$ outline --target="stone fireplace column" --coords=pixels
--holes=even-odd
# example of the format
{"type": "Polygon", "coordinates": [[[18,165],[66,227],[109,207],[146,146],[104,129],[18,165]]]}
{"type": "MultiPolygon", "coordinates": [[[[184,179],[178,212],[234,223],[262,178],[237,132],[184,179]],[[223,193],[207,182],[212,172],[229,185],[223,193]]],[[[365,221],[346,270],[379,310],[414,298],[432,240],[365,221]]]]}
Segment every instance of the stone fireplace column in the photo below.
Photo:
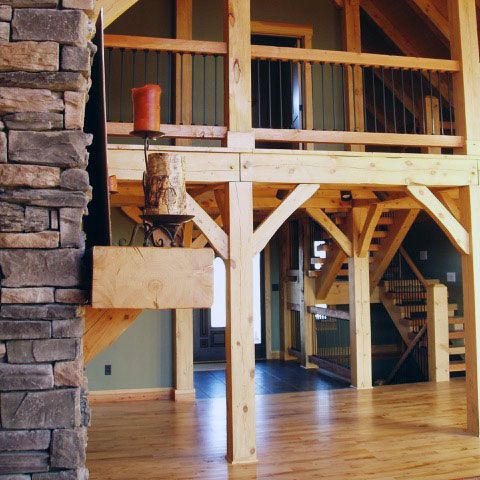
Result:
{"type": "Polygon", "coordinates": [[[10,480],[85,479],[89,476],[85,468],[86,430],[89,420],[82,351],[85,293],[84,262],[85,240],[82,228],[82,219],[91,194],[86,168],[88,159],[87,147],[92,140],[83,130],[85,104],[89,87],[91,59],[95,49],[89,41],[93,34],[93,0],[2,0],[0,7],[0,478],[10,480]]]}

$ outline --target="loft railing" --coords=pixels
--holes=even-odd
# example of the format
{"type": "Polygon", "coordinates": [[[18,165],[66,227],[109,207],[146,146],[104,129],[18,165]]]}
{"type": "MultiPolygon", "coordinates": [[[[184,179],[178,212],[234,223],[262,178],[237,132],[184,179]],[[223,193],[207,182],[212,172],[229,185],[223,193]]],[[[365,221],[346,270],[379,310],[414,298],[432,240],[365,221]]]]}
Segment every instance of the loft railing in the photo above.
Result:
{"type": "MultiPolygon", "coordinates": [[[[304,144],[350,144],[405,147],[432,149],[461,147],[465,139],[455,134],[455,114],[453,108],[453,74],[459,71],[458,61],[283,47],[252,45],[252,120],[255,139],[260,142],[304,144]]],[[[225,139],[227,130],[224,120],[228,92],[224,92],[227,46],[225,42],[215,42],[116,35],[105,35],[108,130],[109,135],[128,135],[132,126],[130,88],[148,83],[159,83],[164,89],[162,100],[162,129],[168,138],[186,138],[225,139]]]]}
{"type": "Polygon", "coordinates": [[[223,89],[224,59],[226,52],[226,44],[222,42],[214,42],[116,35],[105,35],[105,61],[108,134],[116,136],[126,136],[132,129],[133,116],[130,92],[132,88],[150,83],[159,84],[163,87],[161,111],[162,130],[168,138],[200,138],[223,139],[226,134],[226,129],[223,125],[224,109],[224,93],[223,89]]]}
{"type": "Polygon", "coordinates": [[[314,355],[310,356],[309,360],[320,368],[333,374],[347,381],[350,381],[350,316],[348,312],[341,311],[320,307],[309,307],[308,312],[313,315],[314,319],[313,323],[314,355]]]}

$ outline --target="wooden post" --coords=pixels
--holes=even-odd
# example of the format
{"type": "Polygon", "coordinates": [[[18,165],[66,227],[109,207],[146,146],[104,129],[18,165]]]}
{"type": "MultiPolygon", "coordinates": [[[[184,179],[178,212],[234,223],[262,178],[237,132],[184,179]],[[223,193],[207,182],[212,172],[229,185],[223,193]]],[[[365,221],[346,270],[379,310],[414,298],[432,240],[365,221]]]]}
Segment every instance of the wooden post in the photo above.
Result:
{"type": "Polygon", "coordinates": [[[469,255],[462,254],[463,303],[465,326],[465,340],[467,420],[467,431],[476,436],[480,436],[480,392],[478,367],[480,360],[480,333],[477,322],[480,317],[480,252],[478,247],[480,243],[480,218],[477,211],[480,204],[480,186],[469,186],[460,189],[460,207],[462,223],[470,234],[470,241],[471,249],[469,255]]]}
{"type": "Polygon", "coordinates": [[[255,430],[255,358],[252,291],[253,285],[253,211],[252,184],[248,182],[231,182],[228,186],[227,202],[229,213],[229,258],[227,262],[227,324],[226,329],[227,385],[227,460],[232,463],[251,463],[257,461],[255,430]]]}
{"type": "Polygon", "coordinates": [[[305,368],[317,368],[317,366],[309,361],[309,357],[314,354],[313,332],[314,322],[312,314],[308,312],[308,307],[315,306],[316,299],[314,279],[309,277],[308,273],[311,263],[311,255],[310,218],[304,218],[300,220],[299,244],[300,248],[299,269],[299,280],[302,279],[301,298],[300,324],[301,332],[301,365],[305,368]]]}
{"type": "Polygon", "coordinates": [[[227,141],[227,146],[232,147],[254,148],[255,143],[252,128],[251,81],[251,33],[250,0],[225,0],[224,25],[224,37],[227,44],[228,55],[225,64],[225,121],[228,126],[227,141]]]}
{"type": "Polygon", "coordinates": [[[174,387],[173,397],[175,401],[191,401],[195,400],[195,394],[193,376],[193,313],[192,309],[177,309],[173,311],[174,335],[174,387]]]}
{"type": "MultiPolygon", "coordinates": [[[[192,121],[192,59],[191,55],[185,54],[182,56],[177,53],[176,57],[175,86],[176,90],[175,101],[175,118],[176,124],[191,125],[192,121]],[[181,64],[183,57],[183,66],[181,64]]],[[[193,0],[176,0],[176,38],[181,39],[192,39],[193,0]]],[[[193,142],[189,139],[176,139],[175,144],[181,146],[187,146],[193,142]]]]}
{"type": "MultiPolygon", "coordinates": [[[[425,122],[425,130],[426,134],[431,135],[439,135],[441,131],[441,127],[440,123],[441,119],[440,112],[440,103],[438,98],[433,96],[426,96],[424,100],[425,122]]],[[[428,147],[423,149],[423,153],[434,154],[441,154],[441,147],[428,147]]]]}
{"type": "Polygon", "coordinates": [[[264,304],[265,326],[266,359],[272,359],[272,315],[271,304],[272,300],[271,293],[271,254],[270,243],[268,243],[264,249],[263,254],[264,287],[264,304]]]}
{"type": "Polygon", "coordinates": [[[427,287],[427,318],[428,352],[429,380],[435,382],[449,381],[450,376],[449,369],[449,339],[448,306],[448,291],[446,286],[441,284],[432,284],[427,287]]]}
{"type": "Polygon", "coordinates": [[[455,113],[455,122],[456,134],[465,137],[465,146],[457,150],[456,153],[480,154],[480,117],[478,113],[480,109],[480,86],[479,81],[480,73],[476,4],[476,0],[448,0],[449,13],[451,57],[460,62],[461,71],[453,76],[453,94],[455,113]]]}
{"type": "MultiPolygon", "coordinates": [[[[346,87],[347,109],[347,129],[350,131],[357,131],[361,132],[365,131],[364,112],[363,83],[362,68],[356,65],[353,69],[347,68],[345,89],[346,87]]],[[[361,32],[360,9],[360,0],[344,0],[343,5],[343,41],[345,50],[351,52],[361,53],[361,32]]],[[[351,145],[346,147],[352,151],[365,151],[365,145],[351,145]]]]}
{"type": "Polygon", "coordinates": [[[360,239],[366,219],[367,213],[367,208],[353,208],[351,223],[353,251],[353,256],[348,259],[349,281],[350,328],[351,371],[352,385],[358,389],[367,389],[372,388],[372,369],[370,300],[369,256],[360,257],[357,252],[360,239]]]}

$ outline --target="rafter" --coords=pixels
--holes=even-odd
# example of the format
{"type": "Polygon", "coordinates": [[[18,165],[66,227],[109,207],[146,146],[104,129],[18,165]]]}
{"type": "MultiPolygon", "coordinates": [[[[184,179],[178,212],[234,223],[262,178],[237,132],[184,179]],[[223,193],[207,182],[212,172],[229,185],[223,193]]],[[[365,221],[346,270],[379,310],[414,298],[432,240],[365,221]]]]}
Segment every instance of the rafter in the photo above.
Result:
{"type": "Polygon", "coordinates": [[[412,196],[424,206],[438,226],[440,227],[461,253],[470,254],[470,248],[469,233],[435,195],[426,186],[408,186],[407,189],[412,196]]]}
{"type": "Polygon", "coordinates": [[[329,253],[327,261],[322,265],[321,274],[316,283],[316,294],[317,298],[322,299],[326,298],[334,284],[340,270],[347,259],[347,255],[339,246],[335,246],[329,253]]]}
{"type": "Polygon", "coordinates": [[[372,241],[373,235],[383,211],[382,205],[377,204],[371,206],[368,211],[364,226],[359,238],[357,255],[360,257],[364,257],[368,255],[370,245],[372,241]]]}
{"type": "Polygon", "coordinates": [[[97,0],[95,10],[96,16],[103,7],[104,13],[104,28],[106,28],[125,12],[140,0],[97,0]]]}

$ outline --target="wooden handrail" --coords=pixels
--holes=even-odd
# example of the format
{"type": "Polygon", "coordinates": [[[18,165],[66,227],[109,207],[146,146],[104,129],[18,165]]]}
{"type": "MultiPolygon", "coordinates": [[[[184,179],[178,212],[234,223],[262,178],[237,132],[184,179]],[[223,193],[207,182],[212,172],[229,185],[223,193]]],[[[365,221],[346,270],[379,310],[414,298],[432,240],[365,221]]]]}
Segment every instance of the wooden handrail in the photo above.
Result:
{"type": "Polygon", "coordinates": [[[256,59],[285,60],[283,61],[303,61],[315,63],[325,62],[326,63],[395,68],[414,70],[430,70],[444,72],[456,72],[460,71],[460,65],[458,61],[452,60],[387,55],[338,51],[330,51],[326,50],[268,46],[258,45],[252,45],[252,57],[256,59]]]}
{"type": "Polygon", "coordinates": [[[122,48],[128,50],[147,50],[168,52],[177,53],[187,53],[202,54],[219,55],[223,56],[227,54],[227,46],[225,42],[200,41],[179,39],[164,38],[121,35],[106,34],[105,37],[105,48],[122,48]]]}

